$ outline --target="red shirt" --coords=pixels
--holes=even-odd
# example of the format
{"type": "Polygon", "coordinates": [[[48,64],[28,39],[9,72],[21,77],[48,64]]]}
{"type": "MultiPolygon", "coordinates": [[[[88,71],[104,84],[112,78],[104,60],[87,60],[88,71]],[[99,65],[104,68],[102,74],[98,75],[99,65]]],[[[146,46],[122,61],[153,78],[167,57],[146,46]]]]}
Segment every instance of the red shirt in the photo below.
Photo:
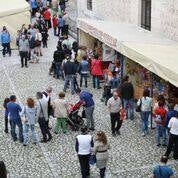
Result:
{"type": "Polygon", "coordinates": [[[102,71],[102,62],[99,58],[98,60],[96,59],[92,59],[91,66],[91,71],[92,75],[101,76],[103,72],[102,71]]]}
{"type": "Polygon", "coordinates": [[[44,19],[46,20],[50,20],[51,18],[51,14],[49,10],[46,10],[43,14],[44,19]]]}
{"type": "Polygon", "coordinates": [[[155,121],[157,124],[165,126],[166,122],[166,118],[167,112],[165,108],[164,107],[160,107],[158,106],[155,110],[155,114],[158,115],[160,115],[162,119],[161,121],[155,121]]]}
{"type": "Polygon", "coordinates": [[[53,23],[53,27],[57,27],[58,23],[58,18],[57,17],[53,17],[52,22],[53,23]]]}

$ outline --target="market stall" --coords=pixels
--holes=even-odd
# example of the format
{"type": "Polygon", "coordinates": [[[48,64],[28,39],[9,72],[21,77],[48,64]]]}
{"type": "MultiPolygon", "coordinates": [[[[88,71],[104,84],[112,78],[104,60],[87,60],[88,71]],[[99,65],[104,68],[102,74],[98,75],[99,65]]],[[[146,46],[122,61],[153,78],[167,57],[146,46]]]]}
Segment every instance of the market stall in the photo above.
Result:
{"type": "Polygon", "coordinates": [[[178,57],[177,59],[178,53],[178,43],[172,40],[170,40],[165,37],[143,29],[141,27],[135,26],[131,24],[121,24],[114,22],[105,21],[99,20],[83,19],[79,18],[77,24],[79,31],[79,35],[81,31],[82,31],[91,36],[99,40],[111,48],[119,52],[126,57],[139,64],[145,68],[149,71],[153,73],[177,87],[178,87],[178,57]]]}

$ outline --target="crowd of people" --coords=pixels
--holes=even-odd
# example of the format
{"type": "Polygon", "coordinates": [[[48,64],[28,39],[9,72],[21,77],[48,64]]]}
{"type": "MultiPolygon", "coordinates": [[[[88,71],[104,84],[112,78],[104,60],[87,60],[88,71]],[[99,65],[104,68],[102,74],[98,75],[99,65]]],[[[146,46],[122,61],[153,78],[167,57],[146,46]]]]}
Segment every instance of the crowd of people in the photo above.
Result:
{"type": "MultiPolygon", "coordinates": [[[[75,40],[72,44],[68,37],[69,23],[69,19],[68,15],[65,11],[65,0],[59,2],[60,9],[60,13],[56,11],[51,11],[52,2],[43,0],[30,0],[32,19],[32,23],[27,26],[23,24],[17,35],[16,42],[21,60],[21,67],[28,67],[28,61],[32,63],[38,63],[42,55],[42,48],[48,48],[48,30],[53,28],[54,36],[58,36],[57,48],[54,52],[53,56],[53,60],[49,70],[49,74],[65,83],[62,91],[59,93],[58,98],[51,99],[52,88],[48,87],[45,91],[36,92],[36,103],[34,98],[27,98],[26,103],[23,107],[16,101],[16,96],[12,95],[4,100],[5,116],[5,133],[9,133],[9,128],[8,124],[10,124],[10,131],[13,141],[19,140],[26,147],[29,142],[29,129],[31,130],[33,142],[35,144],[48,142],[53,138],[49,122],[49,118],[56,118],[56,125],[53,129],[55,134],[59,134],[61,132],[66,133],[71,128],[71,123],[76,124],[79,118],[78,111],[74,121],[70,111],[71,105],[65,98],[67,90],[70,89],[72,95],[76,94],[80,97],[77,106],[84,107],[84,112],[81,119],[86,118],[86,124],[81,124],[79,128],[81,132],[76,139],[75,149],[78,155],[81,170],[82,178],[87,178],[90,174],[90,160],[96,158],[96,165],[100,171],[100,177],[104,178],[108,159],[110,146],[106,134],[102,131],[97,131],[95,138],[89,132],[95,130],[95,124],[93,114],[96,106],[92,93],[88,91],[88,79],[92,76],[93,89],[101,89],[101,78],[104,77],[104,85],[101,101],[106,103],[111,121],[111,133],[113,137],[121,134],[120,129],[124,120],[127,119],[134,120],[134,116],[135,110],[140,113],[141,119],[141,135],[144,137],[149,134],[149,118],[152,113],[156,127],[156,142],[158,147],[163,146],[168,147],[161,159],[161,165],[155,167],[153,173],[155,178],[161,177],[162,174],[165,178],[173,175],[172,169],[166,164],[172,150],[173,152],[173,158],[178,160],[178,112],[175,108],[175,103],[167,103],[163,95],[157,96],[157,102],[153,103],[153,98],[150,97],[150,91],[146,88],[142,96],[136,103],[134,96],[134,88],[132,84],[129,80],[129,76],[124,76],[121,80],[121,72],[118,63],[118,59],[112,61],[107,69],[103,71],[102,64],[102,57],[96,52],[83,46],[79,46],[75,40]],[[43,139],[39,139],[35,126],[38,122],[43,139]],[[19,131],[17,137],[16,126],[19,131]]],[[[3,54],[4,58],[8,53],[11,57],[11,50],[10,46],[11,38],[7,28],[4,26],[1,35],[1,41],[3,48],[3,54]]],[[[8,172],[4,167],[4,174],[8,172]]]]}

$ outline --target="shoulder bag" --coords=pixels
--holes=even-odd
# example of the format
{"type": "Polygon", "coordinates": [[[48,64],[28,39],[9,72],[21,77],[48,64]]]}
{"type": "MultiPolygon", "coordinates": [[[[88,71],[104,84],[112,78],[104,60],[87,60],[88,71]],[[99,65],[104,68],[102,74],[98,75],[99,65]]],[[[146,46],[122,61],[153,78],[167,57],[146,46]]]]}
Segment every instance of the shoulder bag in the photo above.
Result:
{"type": "Polygon", "coordinates": [[[142,100],[141,98],[140,100],[140,104],[137,106],[136,111],[137,112],[141,112],[142,100]]]}

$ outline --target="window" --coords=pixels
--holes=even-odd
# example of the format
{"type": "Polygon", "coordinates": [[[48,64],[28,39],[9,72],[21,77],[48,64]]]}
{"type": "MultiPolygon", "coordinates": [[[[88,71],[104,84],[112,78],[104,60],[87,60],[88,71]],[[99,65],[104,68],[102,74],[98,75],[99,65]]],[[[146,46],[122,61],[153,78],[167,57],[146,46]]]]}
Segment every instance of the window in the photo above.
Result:
{"type": "Polygon", "coordinates": [[[141,27],[150,31],[151,29],[151,0],[142,0],[141,11],[142,11],[141,14],[141,27]]]}
{"type": "Polygon", "coordinates": [[[87,9],[92,11],[92,0],[87,0],[87,9]]]}

